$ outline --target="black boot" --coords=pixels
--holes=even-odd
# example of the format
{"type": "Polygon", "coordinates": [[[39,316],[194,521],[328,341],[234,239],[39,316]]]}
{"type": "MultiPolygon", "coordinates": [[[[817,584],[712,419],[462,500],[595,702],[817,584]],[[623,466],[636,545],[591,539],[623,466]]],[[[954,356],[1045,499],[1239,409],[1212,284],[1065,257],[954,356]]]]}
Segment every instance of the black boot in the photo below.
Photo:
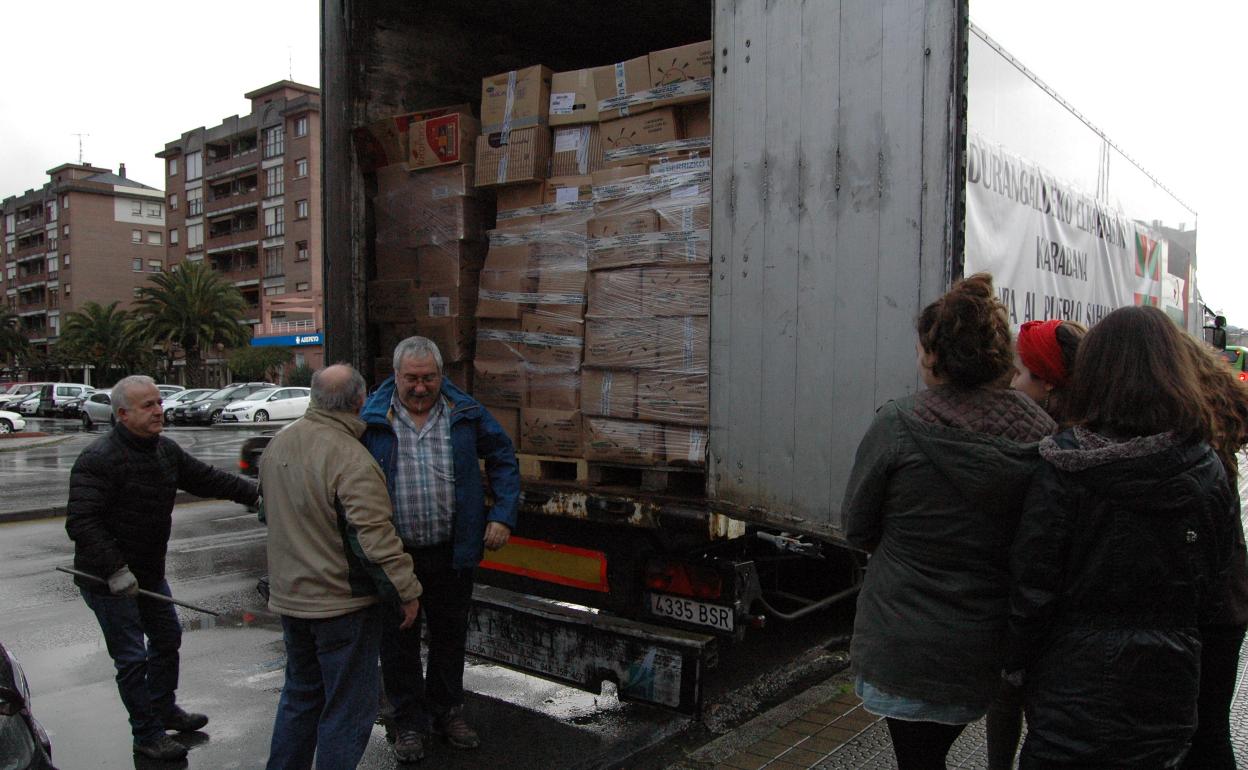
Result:
{"type": "Polygon", "coordinates": [[[190,732],[200,730],[208,724],[209,719],[205,714],[189,713],[175,705],[172,710],[165,715],[163,725],[165,729],[180,732],[190,732]]]}

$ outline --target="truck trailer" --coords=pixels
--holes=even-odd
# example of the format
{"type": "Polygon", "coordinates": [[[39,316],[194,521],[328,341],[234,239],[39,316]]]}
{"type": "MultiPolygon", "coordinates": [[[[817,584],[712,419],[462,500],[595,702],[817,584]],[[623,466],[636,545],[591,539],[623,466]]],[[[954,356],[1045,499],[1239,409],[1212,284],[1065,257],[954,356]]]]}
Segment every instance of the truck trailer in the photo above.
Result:
{"type": "Polygon", "coordinates": [[[755,627],[800,617],[854,596],[865,561],[844,544],[841,498],[859,441],[880,404],[918,390],[913,325],[919,311],[965,273],[991,270],[1015,321],[1062,316],[1090,322],[1121,303],[1154,302],[1188,326],[1195,296],[1195,248],[1164,250],[1165,232],[1194,230],[1194,214],[969,21],[967,3],[938,0],[645,0],[611,3],[564,0],[488,0],[432,6],[391,0],[322,0],[325,296],[327,360],[347,361],[366,373],[387,356],[369,284],[377,272],[377,181],[361,150],[361,128],[437,105],[478,102],[484,78],[540,64],[559,72],[622,62],[651,51],[711,40],[709,415],[704,462],[688,467],[608,467],[592,480],[535,467],[523,479],[522,514],[507,558],[490,557],[480,570],[468,647],[478,656],[594,691],[611,679],[621,698],[697,713],[702,679],[715,664],[717,646],[755,627]]]}

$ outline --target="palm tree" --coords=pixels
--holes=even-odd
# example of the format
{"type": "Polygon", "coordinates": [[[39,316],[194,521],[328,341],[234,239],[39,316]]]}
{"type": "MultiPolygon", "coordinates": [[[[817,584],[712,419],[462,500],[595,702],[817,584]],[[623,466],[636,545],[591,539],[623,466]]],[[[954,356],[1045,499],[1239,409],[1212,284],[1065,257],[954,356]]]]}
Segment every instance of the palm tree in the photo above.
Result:
{"type": "Polygon", "coordinates": [[[17,356],[26,353],[30,347],[28,340],[20,329],[19,318],[10,306],[0,303],[0,360],[13,356],[17,356]]]}
{"type": "Polygon", "coordinates": [[[115,378],[110,376],[110,369],[120,369],[125,373],[139,366],[145,355],[145,347],[151,347],[133,322],[129,311],[117,308],[118,302],[114,301],[105,307],[93,301],[88,301],[78,310],[67,315],[62,331],[61,344],[66,346],[66,351],[94,367],[100,384],[115,382],[115,378]]]}
{"type": "Polygon", "coordinates": [[[181,347],[185,355],[188,385],[194,387],[203,384],[203,355],[206,348],[215,345],[240,346],[249,340],[248,328],[240,323],[247,305],[239,291],[204,262],[184,262],[176,270],[151,276],[147,285],[140,287],[135,305],[139,328],[143,334],[158,343],[169,342],[181,347]]]}

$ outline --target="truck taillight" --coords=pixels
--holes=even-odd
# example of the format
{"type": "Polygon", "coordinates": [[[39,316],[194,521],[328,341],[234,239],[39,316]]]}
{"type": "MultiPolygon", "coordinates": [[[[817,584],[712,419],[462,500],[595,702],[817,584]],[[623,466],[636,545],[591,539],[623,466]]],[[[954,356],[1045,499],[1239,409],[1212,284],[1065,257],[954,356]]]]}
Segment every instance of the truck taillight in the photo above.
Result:
{"type": "Polygon", "coordinates": [[[646,565],[645,580],[647,589],[699,599],[717,599],[722,595],[723,589],[722,579],[716,570],[707,567],[666,560],[653,560],[646,565]]]}
{"type": "Polygon", "coordinates": [[[1239,380],[1248,382],[1248,372],[1241,372],[1238,373],[1239,380]]]}

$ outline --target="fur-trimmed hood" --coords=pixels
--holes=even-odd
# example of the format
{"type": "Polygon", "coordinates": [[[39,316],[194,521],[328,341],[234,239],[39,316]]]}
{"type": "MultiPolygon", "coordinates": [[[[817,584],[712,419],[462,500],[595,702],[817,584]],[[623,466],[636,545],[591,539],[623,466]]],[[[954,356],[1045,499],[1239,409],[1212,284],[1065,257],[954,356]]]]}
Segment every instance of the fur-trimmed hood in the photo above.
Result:
{"type": "Polygon", "coordinates": [[[1174,433],[1168,432],[1122,440],[1112,438],[1092,431],[1082,426],[1076,426],[1067,434],[1074,442],[1075,446],[1062,446],[1054,436],[1044,439],[1040,446],[1041,456],[1060,471],[1077,472],[1119,461],[1139,458],[1157,454],[1178,446],[1183,442],[1174,433]]]}

